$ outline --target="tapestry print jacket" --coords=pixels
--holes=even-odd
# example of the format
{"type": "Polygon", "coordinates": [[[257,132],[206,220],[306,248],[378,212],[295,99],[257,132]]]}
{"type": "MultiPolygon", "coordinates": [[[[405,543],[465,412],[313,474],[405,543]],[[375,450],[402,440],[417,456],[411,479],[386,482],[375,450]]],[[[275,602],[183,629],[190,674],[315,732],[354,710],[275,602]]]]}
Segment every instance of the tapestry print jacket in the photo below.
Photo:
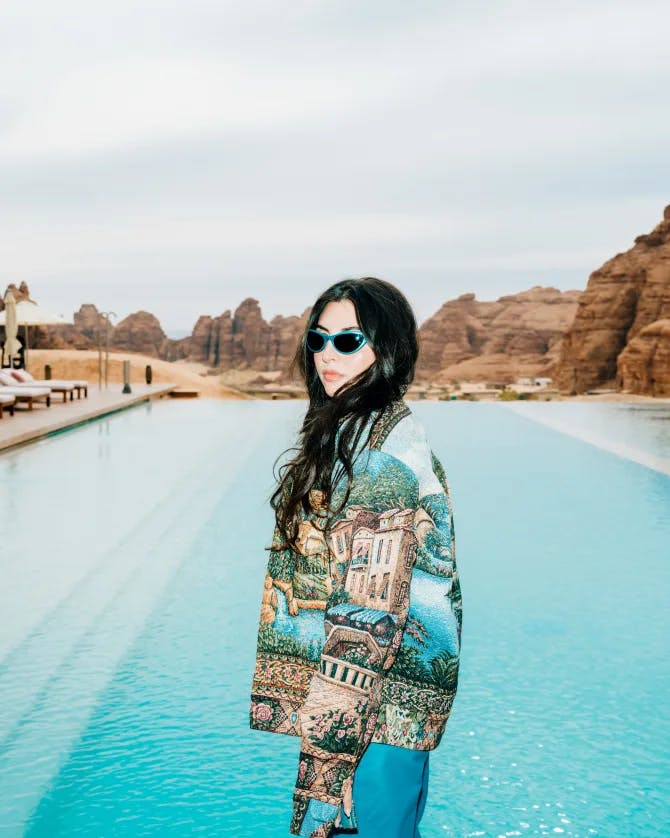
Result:
{"type": "MultiPolygon", "coordinates": [[[[457,689],[462,619],[461,593],[455,558],[455,534],[449,488],[444,469],[430,447],[424,428],[401,398],[370,418],[373,428],[369,444],[355,455],[353,487],[345,509],[337,516],[327,545],[313,513],[302,515],[298,550],[269,551],[258,633],[256,662],[251,691],[250,724],[251,728],[302,737],[289,834],[309,836],[324,823],[328,836],[339,811],[341,828],[357,827],[355,804],[347,818],[342,805],[344,780],[351,778],[369,742],[430,751],[440,743],[457,689]]],[[[334,490],[333,504],[336,509],[344,494],[346,475],[334,490]]],[[[311,495],[313,509],[319,508],[319,492],[311,495]]],[[[281,544],[276,527],[272,543],[281,544]]]]}

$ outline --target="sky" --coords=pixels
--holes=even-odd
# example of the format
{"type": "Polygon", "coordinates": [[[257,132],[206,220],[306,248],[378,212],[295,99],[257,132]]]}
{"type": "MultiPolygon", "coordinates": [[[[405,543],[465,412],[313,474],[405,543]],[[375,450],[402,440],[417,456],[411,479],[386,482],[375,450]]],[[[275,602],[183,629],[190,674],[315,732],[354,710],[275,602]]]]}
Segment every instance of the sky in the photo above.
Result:
{"type": "Polygon", "coordinates": [[[8,283],[26,281],[36,302],[69,318],[85,302],[115,313],[112,323],[142,308],[155,314],[169,336],[190,332],[200,314],[217,316],[251,296],[259,300],[264,318],[303,313],[326,287],[345,277],[374,275],[395,283],[411,301],[420,324],[447,300],[469,291],[485,301],[540,285],[583,290],[592,271],[655,226],[670,201],[670,49],[670,3],[609,0],[424,2],[329,0],[280,2],[208,0],[115,0],[114,4],[80,0],[23,0],[0,4],[0,294],[8,283]]]}

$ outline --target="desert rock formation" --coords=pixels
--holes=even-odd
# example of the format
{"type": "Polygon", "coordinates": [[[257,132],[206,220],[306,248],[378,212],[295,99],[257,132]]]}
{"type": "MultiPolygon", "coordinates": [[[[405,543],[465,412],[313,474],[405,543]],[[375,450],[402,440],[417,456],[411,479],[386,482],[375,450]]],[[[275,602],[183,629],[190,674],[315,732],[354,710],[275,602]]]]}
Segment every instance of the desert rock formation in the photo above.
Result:
{"type": "Polygon", "coordinates": [[[473,293],[464,294],[444,304],[435,315],[424,322],[419,331],[421,350],[416,379],[440,381],[463,379],[473,380],[488,379],[511,381],[519,375],[548,375],[547,371],[555,361],[563,334],[573,319],[581,291],[576,290],[562,291],[552,287],[535,286],[525,291],[500,297],[497,301],[478,301],[473,293]]]}
{"type": "Polygon", "coordinates": [[[554,379],[561,390],[568,393],[582,393],[593,387],[605,385],[639,394],[670,395],[670,333],[668,327],[670,316],[670,205],[665,208],[663,220],[648,234],[638,236],[630,249],[611,258],[589,276],[587,287],[580,298],[574,321],[563,338],[559,359],[554,372],[554,379]]]}
{"type": "Polygon", "coordinates": [[[646,326],[628,343],[617,359],[617,381],[625,391],[636,394],[663,397],[670,397],[670,318],[657,320],[646,326]]]}
{"type": "Polygon", "coordinates": [[[165,354],[167,337],[163,331],[159,321],[154,315],[146,311],[139,311],[129,315],[113,327],[109,346],[116,348],[163,358],[165,354]]]}
{"type": "MultiPolygon", "coordinates": [[[[545,375],[556,359],[557,347],[576,310],[579,291],[563,291],[550,287],[535,286],[527,291],[501,297],[494,302],[478,301],[471,292],[448,302],[421,326],[419,333],[421,351],[415,381],[460,379],[479,380],[493,379],[511,381],[518,375],[545,375]]],[[[134,312],[117,324],[108,324],[93,304],[83,304],[74,316],[74,324],[31,329],[31,345],[35,348],[58,348],[95,349],[99,339],[104,348],[107,328],[110,349],[148,355],[168,361],[184,360],[208,365],[213,371],[246,370],[281,373],[276,383],[289,382],[289,367],[309,312],[306,308],[300,316],[275,316],[268,322],[264,320],[258,299],[246,297],[234,312],[227,310],[217,317],[203,315],[198,319],[191,335],[176,341],[167,337],[156,317],[147,311],[134,312]]],[[[30,295],[24,282],[19,290],[24,299],[30,295]]]]}
{"type": "Polygon", "coordinates": [[[24,280],[18,287],[13,283],[9,283],[6,288],[5,291],[0,298],[0,311],[4,310],[4,298],[8,290],[11,290],[15,301],[17,303],[23,300],[30,300],[30,292],[27,284],[24,280]]]}
{"type": "Polygon", "coordinates": [[[228,309],[219,317],[200,316],[188,344],[188,359],[207,363],[222,370],[251,368],[260,371],[287,370],[308,314],[308,309],[300,316],[276,316],[268,323],[263,318],[259,301],[253,298],[246,298],[232,314],[228,309]]]}

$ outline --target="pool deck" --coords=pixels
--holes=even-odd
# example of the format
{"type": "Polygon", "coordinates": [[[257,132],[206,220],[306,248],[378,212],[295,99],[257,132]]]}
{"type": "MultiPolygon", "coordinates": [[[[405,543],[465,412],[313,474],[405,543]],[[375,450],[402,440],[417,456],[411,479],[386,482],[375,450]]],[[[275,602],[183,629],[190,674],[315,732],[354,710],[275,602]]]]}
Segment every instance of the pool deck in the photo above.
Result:
{"type": "Polygon", "coordinates": [[[27,403],[15,404],[13,417],[6,406],[0,424],[0,452],[7,449],[30,442],[50,434],[129,407],[148,400],[167,396],[179,386],[174,383],[165,383],[148,385],[131,383],[132,393],[122,394],[122,383],[110,384],[108,389],[99,390],[97,385],[88,387],[88,397],[69,399],[64,402],[61,394],[52,394],[50,408],[43,401],[35,403],[32,410],[28,410],[27,403]]]}

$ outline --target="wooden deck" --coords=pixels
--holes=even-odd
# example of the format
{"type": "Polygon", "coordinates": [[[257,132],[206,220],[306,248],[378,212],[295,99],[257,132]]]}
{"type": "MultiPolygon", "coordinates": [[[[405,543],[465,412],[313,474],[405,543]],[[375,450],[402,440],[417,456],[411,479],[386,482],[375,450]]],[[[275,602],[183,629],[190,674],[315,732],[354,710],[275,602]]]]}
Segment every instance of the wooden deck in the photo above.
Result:
{"type": "Polygon", "coordinates": [[[31,411],[26,403],[14,404],[14,416],[10,416],[9,409],[5,406],[0,424],[0,451],[27,443],[50,434],[129,407],[148,400],[167,396],[179,386],[173,383],[157,384],[131,384],[132,393],[123,395],[121,383],[110,384],[107,390],[99,390],[97,384],[88,387],[88,397],[77,398],[75,393],[74,400],[63,402],[61,394],[52,393],[50,407],[46,407],[45,401],[35,403],[31,411]]]}

